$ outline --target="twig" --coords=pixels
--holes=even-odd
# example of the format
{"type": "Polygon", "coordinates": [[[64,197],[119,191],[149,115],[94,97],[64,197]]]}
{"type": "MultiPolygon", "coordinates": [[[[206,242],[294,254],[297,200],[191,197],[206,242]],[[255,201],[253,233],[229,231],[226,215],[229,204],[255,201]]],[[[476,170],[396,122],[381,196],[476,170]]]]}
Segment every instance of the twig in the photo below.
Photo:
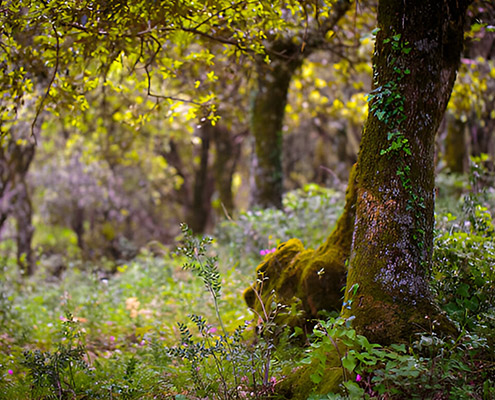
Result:
{"type": "Polygon", "coordinates": [[[56,42],[56,58],[54,70],[53,74],[50,81],[47,89],[44,95],[36,112],[35,117],[31,125],[31,135],[34,139],[35,144],[37,144],[37,139],[35,133],[34,134],[35,125],[43,108],[44,103],[46,100],[58,73],[59,65],[60,41],[59,36],[54,24],[52,22],[52,28],[55,34],[56,42]]]}
{"type": "Polygon", "coordinates": [[[192,104],[200,106],[203,106],[204,104],[195,101],[177,97],[173,96],[158,95],[158,94],[151,93],[151,76],[149,72],[148,66],[145,66],[145,70],[147,75],[147,79],[148,83],[147,88],[147,95],[158,99],[165,99],[174,101],[179,102],[192,104]]]}

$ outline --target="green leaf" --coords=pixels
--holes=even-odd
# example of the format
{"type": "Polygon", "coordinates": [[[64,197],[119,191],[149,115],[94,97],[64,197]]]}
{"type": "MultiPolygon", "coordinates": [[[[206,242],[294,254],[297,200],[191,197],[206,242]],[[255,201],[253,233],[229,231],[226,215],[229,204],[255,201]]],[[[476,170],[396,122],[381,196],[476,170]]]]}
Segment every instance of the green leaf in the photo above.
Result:
{"type": "Polygon", "coordinates": [[[343,383],[348,392],[351,399],[360,399],[364,398],[365,390],[359,387],[360,386],[356,383],[351,381],[348,381],[343,383]]]}
{"type": "Polygon", "coordinates": [[[357,364],[357,360],[358,361],[353,352],[349,352],[342,360],[342,364],[348,371],[352,372],[355,368],[357,364]]]}
{"type": "Polygon", "coordinates": [[[468,298],[469,296],[469,291],[470,287],[469,285],[465,283],[461,283],[457,289],[456,293],[461,296],[465,298],[468,298]]]}

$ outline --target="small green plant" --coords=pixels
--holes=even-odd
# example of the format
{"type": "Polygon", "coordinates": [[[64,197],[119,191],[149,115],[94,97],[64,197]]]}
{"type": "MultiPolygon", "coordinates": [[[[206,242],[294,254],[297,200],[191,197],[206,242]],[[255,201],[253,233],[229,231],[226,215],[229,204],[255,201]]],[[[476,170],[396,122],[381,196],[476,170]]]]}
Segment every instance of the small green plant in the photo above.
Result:
{"type": "Polygon", "coordinates": [[[265,358],[266,354],[263,350],[263,346],[259,346],[248,348],[243,340],[243,333],[248,323],[239,326],[232,332],[228,332],[222,319],[220,307],[221,280],[217,265],[217,257],[208,254],[208,248],[213,239],[206,237],[196,238],[186,224],[182,224],[181,229],[184,236],[184,244],[178,248],[178,252],[187,257],[188,261],[182,268],[192,271],[200,277],[213,300],[213,306],[220,330],[209,324],[205,318],[193,314],[189,316],[199,336],[194,334],[185,323],[178,323],[181,340],[180,344],[167,350],[169,356],[186,362],[193,385],[196,396],[202,398],[206,397],[210,398],[229,399],[245,397],[249,393],[258,398],[270,393],[273,388],[273,383],[270,379],[270,365],[265,358]]]}
{"type": "Polygon", "coordinates": [[[495,339],[494,331],[495,327],[495,270],[493,266],[495,262],[495,244],[494,233],[495,229],[493,213],[494,202],[489,192],[483,189],[483,185],[479,184],[479,180],[489,175],[482,165],[481,159],[473,159],[470,176],[470,186],[477,189],[465,194],[461,201],[461,207],[454,216],[451,212],[446,212],[437,216],[437,225],[433,261],[433,272],[432,287],[443,309],[460,325],[461,329],[484,335],[493,343],[495,339]]]}
{"type": "Polygon", "coordinates": [[[58,399],[74,398],[82,391],[77,382],[76,375],[80,373],[89,372],[89,366],[85,359],[86,351],[84,343],[84,339],[71,314],[67,312],[67,319],[63,322],[62,337],[57,350],[53,352],[43,352],[39,350],[24,352],[23,366],[28,369],[32,384],[32,398],[37,399],[48,398],[52,397],[58,399]]]}
{"type": "Polygon", "coordinates": [[[310,399],[355,399],[359,398],[414,399],[434,398],[471,399],[489,399],[495,390],[493,382],[494,366],[493,362],[486,359],[483,355],[489,348],[485,340],[474,335],[463,335],[454,342],[446,342],[433,334],[422,334],[409,346],[402,344],[393,344],[387,347],[369,342],[366,337],[358,334],[351,328],[352,319],[331,318],[325,321],[319,321],[313,332],[313,340],[302,363],[316,365],[311,376],[313,382],[318,385],[329,371],[327,362],[335,353],[339,360],[343,378],[342,389],[345,394],[314,394],[310,399]],[[479,365],[484,365],[486,369],[480,369],[479,365]]]}

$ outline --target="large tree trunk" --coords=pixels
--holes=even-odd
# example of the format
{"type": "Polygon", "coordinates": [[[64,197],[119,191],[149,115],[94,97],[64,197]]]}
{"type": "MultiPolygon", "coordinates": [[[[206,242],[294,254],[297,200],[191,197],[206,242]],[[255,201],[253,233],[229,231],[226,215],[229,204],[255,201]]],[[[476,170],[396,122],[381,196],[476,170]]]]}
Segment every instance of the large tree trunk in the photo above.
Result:
{"type": "Polygon", "coordinates": [[[433,329],[448,333],[454,330],[434,306],[428,285],[433,243],[434,205],[434,137],[443,115],[454,83],[462,48],[465,13],[470,1],[448,0],[419,0],[412,6],[401,0],[380,0],[378,10],[378,32],[374,56],[374,89],[370,103],[370,113],[364,129],[358,160],[356,218],[350,258],[345,301],[352,306],[343,308],[343,316],[355,316],[354,327],[372,341],[386,343],[408,340],[413,333],[433,329]],[[358,288],[354,298],[352,288],[358,288]]]}

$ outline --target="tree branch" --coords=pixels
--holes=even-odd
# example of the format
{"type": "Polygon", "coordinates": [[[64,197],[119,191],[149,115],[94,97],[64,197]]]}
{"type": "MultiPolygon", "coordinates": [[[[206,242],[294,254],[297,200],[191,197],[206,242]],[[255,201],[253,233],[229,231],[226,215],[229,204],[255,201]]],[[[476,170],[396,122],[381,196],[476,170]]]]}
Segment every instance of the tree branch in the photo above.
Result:
{"type": "Polygon", "coordinates": [[[31,125],[31,135],[34,139],[35,144],[37,143],[37,139],[34,130],[40,114],[43,108],[45,102],[49,94],[49,92],[56,78],[57,72],[58,74],[59,64],[60,42],[59,35],[56,29],[54,24],[52,22],[52,28],[55,34],[56,42],[56,57],[54,69],[53,74],[47,88],[45,93],[38,107],[33,121],[31,125]]]}

